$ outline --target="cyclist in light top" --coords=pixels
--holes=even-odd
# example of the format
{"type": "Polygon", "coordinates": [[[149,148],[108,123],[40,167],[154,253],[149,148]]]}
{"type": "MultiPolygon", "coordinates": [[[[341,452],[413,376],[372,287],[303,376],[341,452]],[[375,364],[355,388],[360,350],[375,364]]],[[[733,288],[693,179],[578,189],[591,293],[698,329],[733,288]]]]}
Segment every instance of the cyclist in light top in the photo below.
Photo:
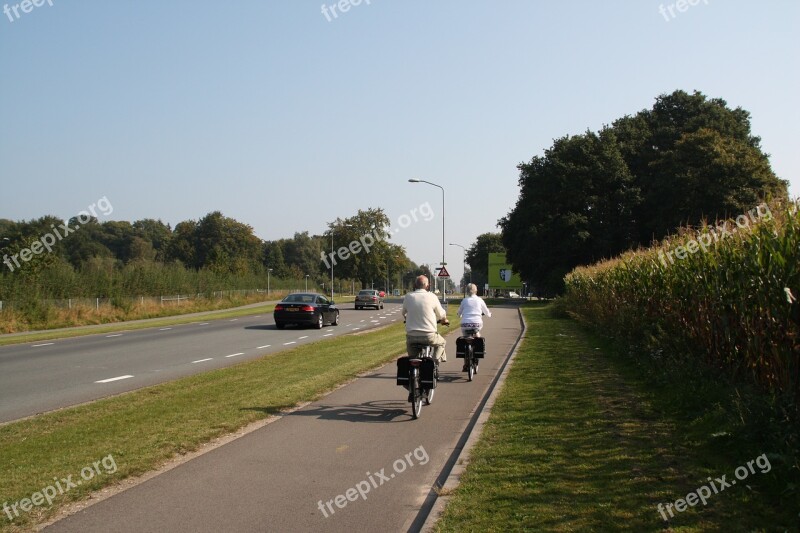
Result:
{"type": "Polygon", "coordinates": [[[461,318],[462,335],[467,336],[466,329],[477,329],[476,337],[480,337],[480,330],[483,324],[481,316],[484,314],[491,318],[491,314],[483,299],[477,296],[477,286],[471,283],[467,285],[467,291],[469,296],[463,299],[460,305],[457,313],[461,318]]]}
{"type": "Polygon", "coordinates": [[[402,313],[406,321],[407,345],[408,354],[412,354],[413,344],[425,344],[434,346],[434,357],[441,362],[446,362],[445,345],[447,341],[437,332],[437,321],[445,325],[450,325],[445,312],[435,294],[428,292],[429,284],[427,276],[421,275],[415,279],[414,285],[415,291],[406,295],[403,301],[402,313]]]}

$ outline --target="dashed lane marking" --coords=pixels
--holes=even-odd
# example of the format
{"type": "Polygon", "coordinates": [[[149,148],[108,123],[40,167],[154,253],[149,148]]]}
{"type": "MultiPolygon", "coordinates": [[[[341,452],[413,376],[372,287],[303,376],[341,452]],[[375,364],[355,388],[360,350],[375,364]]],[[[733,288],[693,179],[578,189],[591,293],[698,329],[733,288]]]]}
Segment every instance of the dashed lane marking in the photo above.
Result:
{"type": "Polygon", "coordinates": [[[121,380],[132,378],[135,377],[132,375],[122,375],[124,376],[119,376],[102,380],[96,381],[94,382],[100,384],[108,383],[121,380]]]}

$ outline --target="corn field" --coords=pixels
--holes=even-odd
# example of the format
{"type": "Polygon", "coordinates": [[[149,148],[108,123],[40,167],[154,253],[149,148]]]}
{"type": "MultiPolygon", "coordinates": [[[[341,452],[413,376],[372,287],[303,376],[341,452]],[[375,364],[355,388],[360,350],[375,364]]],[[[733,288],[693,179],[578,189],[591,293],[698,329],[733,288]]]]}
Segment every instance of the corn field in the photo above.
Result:
{"type": "Polygon", "coordinates": [[[797,203],[784,201],[762,206],[759,219],[738,218],[692,229],[686,228],[653,248],[629,252],[615,259],[576,269],[565,277],[566,291],[562,305],[572,316],[612,336],[665,352],[679,364],[682,357],[700,358],[708,365],[726,373],[735,380],[745,379],[773,395],[796,415],[800,410],[800,245],[800,216],[797,203]]]}

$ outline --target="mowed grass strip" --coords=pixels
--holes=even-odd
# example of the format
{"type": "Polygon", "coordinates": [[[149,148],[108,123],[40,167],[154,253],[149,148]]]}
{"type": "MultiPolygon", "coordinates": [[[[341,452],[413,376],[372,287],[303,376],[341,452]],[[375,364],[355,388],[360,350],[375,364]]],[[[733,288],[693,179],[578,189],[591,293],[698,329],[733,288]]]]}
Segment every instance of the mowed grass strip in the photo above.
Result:
{"type": "MultiPolygon", "coordinates": [[[[256,315],[270,314],[274,311],[275,303],[266,302],[261,305],[250,307],[216,310],[207,310],[201,307],[194,309],[176,309],[168,316],[152,318],[151,316],[128,318],[123,322],[113,322],[102,325],[94,322],[90,325],[73,327],[51,331],[43,331],[17,334],[9,336],[0,336],[0,346],[100,334],[122,331],[128,331],[159,327],[170,326],[256,315]],[[203,313],[198,316],[194,313],[203,313]]],[[[353,303],[355,297],[345,296],[335,301],[340,308],[353,303]]]]}
{"type": "MultiPolygon", "coordinates": [[[[13,531],[44,521],[66,503],[82,499],[90,492],[154,469],[176,455],[196,450],[201,444],[303,402],[313,400],[364,371],[394,359],[405,351],[404,324],[399,323],[379,330],[310,344],[232,367],[213,371],[79,406],[0,426],[0,502],[14,503],[69,475],[79,481],[81,469],[112,454],[118,470],[111,475],[101,466],[101,474],[58,497],[53,507],[40,506],[10,521],[6,514],[0,514],[0,531],[13,531]]],[[[392,383],[386,395],[399,395],[392,383]]]]}
{"type": "Polygon", "coordinates": [[[697,504],[665,522],[660,516],[656,505],[671,503],[725,473],[729,483],[736,468],[757,456],[751,450],[710,448],[716,459],[709,457],[709,433],[699,440],[696,431],[664,413],[662,407],[671,401],[650,391],[627,361],[607,354],[606,347],[570,320],[552,317],[547,307],[525,307],[527,330],[515,361],[478,444],[474,448],[467,469],[436,527],[437,532],[495,531],[791,531],[796,526],[797,512],[768,492],[769,476],[758,470],[744,481],[708,498],[708,505],[697,504]]]}

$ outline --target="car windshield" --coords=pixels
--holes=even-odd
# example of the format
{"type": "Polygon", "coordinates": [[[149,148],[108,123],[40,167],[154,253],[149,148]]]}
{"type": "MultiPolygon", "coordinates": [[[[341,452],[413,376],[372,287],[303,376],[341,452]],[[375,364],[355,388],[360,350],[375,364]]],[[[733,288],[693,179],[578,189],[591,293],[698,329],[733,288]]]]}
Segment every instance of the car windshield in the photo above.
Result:
{"type": "Polygon", "coordinates": [[[283,302],[294,303],[314,303],[315,299],[315,295],[309,294],[291,294],[284,298],[283,302]]]}
{"type": "Polygon", "coordinates": [[[370,296],[374,295],[375,291],[371,290],[363,290],[359,292],[359,295],[365,295],[370,296]]]}

